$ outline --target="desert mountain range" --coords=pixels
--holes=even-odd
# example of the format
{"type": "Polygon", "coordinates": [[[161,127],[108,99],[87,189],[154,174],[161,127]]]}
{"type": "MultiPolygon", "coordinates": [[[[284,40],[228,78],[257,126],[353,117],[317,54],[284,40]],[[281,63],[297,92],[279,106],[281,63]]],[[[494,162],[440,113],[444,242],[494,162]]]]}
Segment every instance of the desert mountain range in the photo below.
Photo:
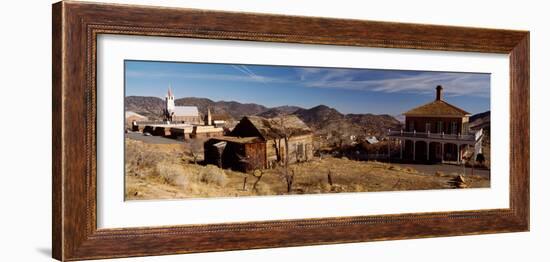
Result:
{"type": "MultiPolygon", "coordinates": [[[[286,114],[293,114],[297,116],[318,134],[330,134],[336,132],[352,135],[380,135],[384,133],[389,129],[397,130],[401,128],[402,124],[396,117],[385,114],[380,115],[372,114],[344,114],[333,108],[323,105],[319,105],[308,109],[289,105],[269,108],[265,106],[253,103],[243,103],[232,101],[215,101],[205,98],[190,97],[180,98],[175,100],[175,104],[181,106],[197,106],[201,115],[206,115],[208,107],[215,114],[221,114],[227,116],[231,122],[236,122],[244,116],[251,115],[255,115],[269,118],[286,114]]],[[[127,96],[125,99],[125,110],[132,111],[146,116],[152,119],[159,119],[164,106],[164,100],[157,97],[133,96],[127,96]]],[[[490,121],[490,112],[488,111],[471,117],[470,121],[474,127],[481,128],[488,128],[490,121]]]]}

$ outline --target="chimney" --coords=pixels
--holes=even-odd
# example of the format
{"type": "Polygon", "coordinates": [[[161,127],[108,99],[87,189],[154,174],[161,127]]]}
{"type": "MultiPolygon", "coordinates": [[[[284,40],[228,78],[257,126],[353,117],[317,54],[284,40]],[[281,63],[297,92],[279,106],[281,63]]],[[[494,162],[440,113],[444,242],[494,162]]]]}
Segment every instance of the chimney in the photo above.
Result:
{"type": "Polygon", "coordinates": [[[442,93],[443,87],[440,85],[439,84],[436,88],[436,101],[441,101],[442,99],[442,93]]]}

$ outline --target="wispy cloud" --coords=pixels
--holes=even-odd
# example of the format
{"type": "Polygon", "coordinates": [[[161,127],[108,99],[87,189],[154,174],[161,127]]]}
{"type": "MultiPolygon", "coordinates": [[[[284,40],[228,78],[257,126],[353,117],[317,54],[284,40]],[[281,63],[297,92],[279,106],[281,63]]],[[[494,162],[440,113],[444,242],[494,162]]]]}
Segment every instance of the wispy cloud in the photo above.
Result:
{"type": "Polygon", "coordinates": [[[470,112],[482,112],[490,109],[490,74],[368,69],[284,66],[195,63],[182,63],[130,61],[125,63],[126,95],[153,95],[164,96],[169,83],[173,84],[175,92],[180,96],[206,97],[215,100],[232,100],[246,102],[252,102],[269,106],[292,105],[307,107],[323,104],[336,108],[341,112],[352,113],[377,113],[398,114],[427,100],[428,97],[433,98],[435,85],[444,85],[444,95],[454,104],[470,112]],[[343,91],[352,89],[354,92],[343,91]]]}
{"type": "Polygon", "coordinates": [[[265,82],[264,77],[260,76],[259,76],[256,74],[246,66],[244,65],[231,65],[231,67],[232,67],[243,73],[249,77],[255,80],[266,83],[265,82]]]}
{"type": "Polygon", "coordinates": [[[416,72],[410,71],[365,70],[359,69],[319,68],[296,68],[289,70],[284,74],[266,76],[260,75],[249,67],[244,65],[229,65],[235,70],[227,70],[222,73],[205,72],[155,71],[128,70],[125,75],[132,78],[167,79],[177,80],[194,79],[208,81],[231,81],[235,82],[280,84],[293,85],[311,88],[338,89],[372,92],[395,93],[433,94],[435,86],[440,85],[444,86],[445,96],[460,96],[465,95],[483,97],[489,97],[490,91],[490,76],[486,74],[420,71],[416,72]]]}
{"type": "Polygon", "coordinates": [[[246,67],[244,68],[233,66],[236,69],[243,73],[244,75],[239,74],[223,73],[197,73],[177,72],[155,71],[144,71],[134,70],[129,70],[125,73],[127,77],[136,78],[146,78],[153,79],[157,78],[184,79],[215,80],[220,81],[254,82],[273,83],[280,82],[284,82],[289,81],[283,78],[279,78],[260,76],[256,74],[246,67]]]}
{"type": "Polygon", "coordinates": [[[431,72],[418,72],[412,73],[409,71],[386,73],[379,73],[377,77],[369,78],[365,78],[364,71],[352,69],[323,69],[321,70],[298,70],[299,77],[306,87],[320,88],[341,89],[363,91],[369,91],[390,93],[403,92],[429,94],[433,93],[434,87],[438,85],[444,86],[446,94],[450,96],[467,95],[474,96],[489,97],[489,74],[431,72]]]}

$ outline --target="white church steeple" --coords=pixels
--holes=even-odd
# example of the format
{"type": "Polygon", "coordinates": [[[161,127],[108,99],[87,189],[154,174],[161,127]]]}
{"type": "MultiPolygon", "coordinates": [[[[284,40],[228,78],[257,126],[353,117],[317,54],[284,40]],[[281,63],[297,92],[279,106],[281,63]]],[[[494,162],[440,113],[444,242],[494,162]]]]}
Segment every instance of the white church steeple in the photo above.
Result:
{"type": "Polygon", "coordinates": [[[169,85],[167,95],[165,99],[165,109],[170,115],[173,111],[174,113],[175,106],[174,95],[172,91],[171,85],[169,85]]]}

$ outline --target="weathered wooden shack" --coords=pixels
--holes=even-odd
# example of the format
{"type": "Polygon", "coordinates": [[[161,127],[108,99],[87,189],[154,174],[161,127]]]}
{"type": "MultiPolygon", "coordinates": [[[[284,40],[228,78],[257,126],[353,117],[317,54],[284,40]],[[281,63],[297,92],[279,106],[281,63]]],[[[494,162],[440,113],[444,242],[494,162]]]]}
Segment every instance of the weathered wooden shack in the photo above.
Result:
{"type": "Polygon", "coordinates": [[[226,168],[242,172],[258,169],[263,169],[266,167],[265,156],[265,143],[260,137],[247,137],[243,138],[226,136],[219,136],[221,137],[212,138],[205,142],[204,146],[205,162],[209,164],[217,165],[219,167],[226,168]]]}
{"type": "Polygon", "coordinates": [[[288,115],[268,119],[256,116],[248,116],[243,118],[231,132],[231,136],[244,137],[257,136],[262,138],[266,143],[266,162],[268,166],[272,166],[276,163],[286,159],[286,150],[285,137],[288,137],[288,159],[289,163],[301,162],[310,160],[313,155],[313,132],[304,122],[294,115],[288,115]]]}
{"type": "Polygon", "coordinates": [[[308,126],[297,117],[293,115],[289,115],[269,119],[256,116],[249,116],[243,117],[231,132],[230,135],[222,138],[211,139],[205,143],[205,160],[209,163],[217,165],[226,168],[231,168],[235,170],[248,171],[252,168],[269,168],[288,159],[288,163],[293,163],[311,160],[313,156],[313,132],[308,126]],[[254,164],[246,166],[242,166],[239,162],[248,161],[254,164]],[[288,158],[286,148],[288,143],[288,158]]]}

